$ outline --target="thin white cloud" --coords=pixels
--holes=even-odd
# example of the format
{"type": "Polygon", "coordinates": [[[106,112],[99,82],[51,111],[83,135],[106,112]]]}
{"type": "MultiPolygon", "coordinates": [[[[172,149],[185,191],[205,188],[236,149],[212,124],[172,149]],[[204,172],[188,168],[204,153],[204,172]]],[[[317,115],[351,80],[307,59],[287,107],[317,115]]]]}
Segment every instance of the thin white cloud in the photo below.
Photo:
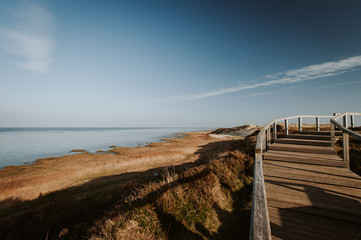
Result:
{"type": "Polygon", "coordinates": [[[205,98],[234,92],[268,86],[276,85],[291,84],[309,80],[333,76],[345,73],[356,69],[361,67],[361,56],[356,56],[341,60],[312,65],[305,67],[275,74],[263,76],[267,79],[272,79],[270,80],[237,87],[225,88],[199,94],[178,96],[172,98],[173,101],[187,101],[205,98]]]}
{"type": "Polygon", "coordinates": [[[267,92],[262,92],[248,95],[244,96],[240,96],[240,98],[256,97],[259,96],[269,95],[274,94],[279,92],[277,91],[271,91],[267,92]]]}
{"type": "Polygon", "coordinates": [[[309,83],[307,84],[297,85],[284,87],[280,88],[278,88],[278,91],[281,91],[291,89],[299,88],[309,86],[313,86],[317,84],[318,83],[309,83]]]}
{"type": "Polygon", "coordinates": [[[361,81],[349,81],[347,82],[343,82],[331,84],[321,87],[324,88],[329,88],[339,86],[345,85],[356,84],[361,84],[361,81]]]}
{"type": "Polygon", "coordinates": [[[26,4],[15,10],[9,12],[9,16],[12,18],[13,22],[7,26],[0,26],[0,47],[9,54],[9,58],[4,60],[13,64],[19,68],[25,69],[33,72],[42,73],[48,72],[50,68],[50,64],[52,60],[52,54],[56,43],[52,37],[52,33],[56,27],[52,15],[42,6],[35,4],[26,4]]]}

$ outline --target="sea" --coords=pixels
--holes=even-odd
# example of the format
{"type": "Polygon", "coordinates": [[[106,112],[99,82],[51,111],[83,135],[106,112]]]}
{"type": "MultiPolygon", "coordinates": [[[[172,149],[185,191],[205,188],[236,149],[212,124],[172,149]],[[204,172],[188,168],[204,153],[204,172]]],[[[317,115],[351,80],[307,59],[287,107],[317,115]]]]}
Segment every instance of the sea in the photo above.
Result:
{"type": "Polygon", "coordinates": [[[72,152],[73,149],[82,149],[91,153],[95,153],[100,150],[107,151],[111,149],[110,146],[125,147],[130,147],[143,146],[153,142],[158,142],[166,138],[177,138],[183,136],[178,133],[205,130],[200,128],[149,128],[146,127],[142,128],[0,128],[0,169],[8,166],[12,166],[30,164],[34,162],[38,159],[63,156],[77,153],[72,152]]]}

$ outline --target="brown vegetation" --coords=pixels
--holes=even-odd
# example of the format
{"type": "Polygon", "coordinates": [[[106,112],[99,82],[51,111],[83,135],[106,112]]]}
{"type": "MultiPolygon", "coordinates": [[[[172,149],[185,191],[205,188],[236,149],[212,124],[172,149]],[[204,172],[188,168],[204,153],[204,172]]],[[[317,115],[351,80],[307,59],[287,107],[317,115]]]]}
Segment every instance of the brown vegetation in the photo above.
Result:
{"type": "Polygon", "coordinates": [[[126,240],[133,234],[133,239],[168,239],[179,239],[181,235],[173,235],[179,232],[185,236],[212,238],[220,238],[226,234],[248,234],[249,214],[249,203],[251,192],[252,159],[248,156],[253,150],[248,141],[223,140],[215,139],[204,133],[189,133],[182,139],[174,139],[167,142],[153,143],[146,147],[130,148],[115,148],[112,153],[96,154],[82,153],[64,157],[40,160],[35,164],[26,166],[10,167],[0,170],[0,190],[2,199],[0,203],[0,239],[77,239],[86,237],[109,239],[110,236],[126,240]],[[167,171],[163,170],[165,166],[174,166],[167,171]]]}
{"type": "Polygon", "coordinates": [[[87,153],[81,153],[74,155],[67,155],[62,157],[42,159],[31,165],[8,167],[0,170],[0,201],[3,201],[0,208],[8,206],[12,200],[30,200],[54,191],[83,184],[93,179],[103,176],[109,176],[124,173],[143,171],[154,168],[175,165],[188,162],[193,162],[197,160],[197,156],[193,154],[200,146],[217,140],[210,137],[206,134],[198,133],[188,133],[184,139],[173,139],[166,142],[153,143],[145,147],[129,148],[116,148],[111,150],[110,153],[93,154],[87,153]]]}
{"type": "Polygon", "coordinates": [[[82,149],[74,149],[69,152],[73,153],[76,152],[74,153],[79,152],[88,152],[86,150],[82,149]]]}
{"type": "Polygon", "coordinates": [[[252,188],[253,160],[243,152],[251,145],[243,141],[229,141],[220,145],[221,149],[213,154],[212,159],[208,163],[178,171],[174,169],[163,172],[158,180],[146,183],[139,187],[131,194],[119,201],[115,206],[102,220],[97,222],[88,232],[93,240],[98,239],[220,239],[247,239],[249,226],[251,192],[252,188]]]}

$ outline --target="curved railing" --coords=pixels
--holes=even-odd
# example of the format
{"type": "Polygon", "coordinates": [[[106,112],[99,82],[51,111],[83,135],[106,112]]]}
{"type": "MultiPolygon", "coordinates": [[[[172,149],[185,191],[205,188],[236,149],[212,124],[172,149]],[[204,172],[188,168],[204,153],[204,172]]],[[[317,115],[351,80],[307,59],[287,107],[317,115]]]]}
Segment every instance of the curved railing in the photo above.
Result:
{"type": "Polygon", "coordinates": [[[271,121],[262,128],[257,137],[255,152],[254,173],[253,187],[252,204],[251,216],[250,233],[250,240],[257,239],[264,240],[271,239],[271,231],[267,206],[266,192],[264,183],[263,166],[262,168],[263,158],[263,154],[267,151],[268,147],[277,137],[277,122],[284,121],[285,129],[285,135],[289,135],[289,126],[288,122],[292,119],[298,119],[298,131],[302,131],[302,118],[316,118],[316,130],[319,131],[320,129],[320,118],[328,118],[330,119],[334,116],[294,116],[292,117],[283,118],[271,121]],[[273,133],[271,137],[271,128],[273,133]]]}
{"type": "Polygon", "coordinates": [[[361,116],[361,113],[351,113],[347,112],[338,115],[330,119],[331,129],[331,146],[335,148],[335,130],[336,128],[342,131],[343,153],[343,159],[346,163],[349,169],[350,167],[349,146],[349,136],[351,136],[355,138],[356,139],[361,140],[361,134],[355,132],[349,129],[348,128],[348,116],[350,119],[350,127],[354,129],[354,116],[361,116]],[[343,124],[339,123],[338,120],[342,118],[343,120],[343,124]]]}

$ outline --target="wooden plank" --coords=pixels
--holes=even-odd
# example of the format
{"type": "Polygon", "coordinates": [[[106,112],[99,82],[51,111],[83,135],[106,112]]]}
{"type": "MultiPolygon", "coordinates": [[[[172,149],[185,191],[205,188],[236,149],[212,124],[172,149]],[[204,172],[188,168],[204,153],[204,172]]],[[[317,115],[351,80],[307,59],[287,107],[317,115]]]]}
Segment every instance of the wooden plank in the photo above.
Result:
{"type": "MultiPolygon", "coordinates": [[[[310,185],[305,185],[297,186],[290,184],[281,184],[278,182],[271,181],[267,181],[266,188],[267,191],[273,191],[271,195],[267,198],[276,200],[275,204],[280,204],[286,202],[292,204],[306,206],[316,206],[321,208],[328,209],[336,210],[340,212],[346,212],[354,214],[361,215],[361,201],[359,197],[332,190],[328,190],[322,187],[318,187],[310,185]],[[287,190],[287,198],[282,195],[287,190]],[[281,198],[277,199],[278,195],[281,198]],[[338,208],[339,205],[342,208],[338,208]]],[[[359,216],[359,221],[361,221],[361,216],[359,216]]]]}
{"type": "Polygon", "coordinates": [[[301,145],[293,144],[289,144],[275,143],[271,145],[269,149],[272,150],[299,152],[314,153],[319,153],[331,155],[335,155],[337,153],[335,149],[330,147],[314,146],[301,145]]]}
{"type": "Polygon", "coordinates": [[[294,239],[294,235],[308,237],[308,239],[325,239],[358,239],[359,236],[361,236],[361,229],[360,225],[337,220],[331,219],[326,218],[315,215],[306,214],[298,211],[294,211],[291,209],[281,209],[270,207],[268,208],[271,218],[271,222],[273,239],[294,239]]]}
{"type": "Polygon", "coordinates": [[[296,163],[283,162],[268,160],[264,162],[263,171],[270,170],[274,170],[282,172],[286,172],[303,175],[311,175],[317,177],[325,177],[334,178],[342,180],[342,179],[346,180],[349,179],[357,181],[361,186],[361,177],[349,170],[345,168],[338,168],[326,166],[317,166],[307,165],[296,163]]]}
{"type": "Polygon", "coordinates": [[[292,179],[310,182],[340,186],[344,186],[356,188],[361,189],[360,181],[358,180],[343,179],[341,178],[335,179],[334,177],[324,176],[317,176],[310,174],[296,174],[292,172],[284,171],[278,171],[278,169],[265,169],[264,171],[264,175],[267,176],[275,176],[280,177],[286,179],[292,179]]]}
{"type": "Polygon", "coordinates": [[[267,152],[264,157],[265,160],[280,161],[296,163],[308,164],[315,165],[329,166],[340,167],[344,167],[347,165],[342,160],[338,160],[320,159],[310,157],[296,156],[287,156],[282,154],[274,153],[269,153],[267,152]]]}
{"type": "MultiPolygon", "coordinates": [[[[318,188],[322,188],[328,191],[332,192],[341,193],[346,196],[354,197],[360,199],[361,199],[361,192],[359,189],[342,186],[338,186],[323,184],[321,183],[307,182],[308,185],[313,186],[318,188]]],[[[292,187],[297,188],[297,186],[301,186],[306,183],[305,182],[300,180],[289,179],[285,179],[277,177],[273,177],[269,176],[270,177],[266,177],[265,181],[270,181],[279,182],[285,184],[291,184],[295,185],[292,187]]]]}
{"type": "MultiPolygon", "coordinates": [[[[325,135],[330,136],[331,134],[331,132],[329,131],[318,131],[320,132],[314,131],[304,131],[297,133],[299,134],[314,135],[325,135]]],[[[335,135],[338,136],[342,136],[342,132],[340,131],[335,131],[335,135]]]]}
{"type": "Polygon", "coordinates": [[[277,182],[266,181],[266,191],[273,191],[267,198],[268,206],[283,208],[297,208],[311,206],[313,207],[310,211],[315,214],[319,209],[322,214],[328,214],[328,217],[332,217],[336,219],[346,219],[351,222],[356,222],[361,224],[361,199],[355,196],[348,195],[332,190],[330,191],[323,188],[307,185],[295,186],[291,184],[286,184],[284,185],[277,182]],[[287,192],[287,198],[283,197],[285,192],[287,192]]]}
{"type": "Polygon", "coordinates": [[[359,140],[361,140],[361,134],[344,127],[343,125],[338,122],[335,119],[331,119],[331,122],[339,129],[343,132],[346,133],[351,136],[359,140]]]}
{"type": "Polygon", "coordinates": [[[286,137],[287,138],[301,139],[318,140],[322,140],[329,141],[331,140],[331,136],[325,135],[315,135],[299,134],[291,134],[286,137]]]}
{"type": "MultiPolygon", "coordinates": [[[[256,161],[263,164],[263,177],[265,190],[259,189],[258,192],[266,191],[266,199],[267,207],[265,212],[269,218],[273,239],[361,239],[361,177],[344,168],[346,162],[339,158],[335,149],[330,147],[331,131],[319,131],[319,116],[315,116],[317,132],[302,132],[302,118],[311,116],[298,116],[275,120],[266,125],[261,131],[257,139],[256,156],[262,155],[262,150],[257,151],[263,143],[259,141],[265,136],[265,129],[279,121],[285,121],[286,138],[277,139],[274,144],[269,146],[269,151],[264,154],[264,161],[256,161]],[[298,118],[300,134],[295,135],[288,135],[288,120],[298,118]]],[[[336,117],[329,117],[332,123],[339,127],[344,133],[351,134],[357,138],[361,135],[350,131],[338,123],[337,119],[352,114],[346,113],[336,117]]],[[[251,239],[257,239],[256,235],[251,235],[251,239]]],[[[338,136],[342,133],[338,131],[334,134],[338,136]]],[[[262,233],[264,228],[259,231],[262,233]]]]}
{"type": "Polygon", "coordinates": [[[299,157],[295,157],[291,158],[286,156],[275,154],[268,154],[265,156],[265,160],[268,161],[276,161],[280,162],[297,163],[302,164],[317,165],[324,166],[341,167],[345,167],[346,165],[343,161],[329,160],[305,158],[299,157]]]}
{"type": "Polygon", "coordinates": [[[265,134],[263,130],[257,137],[256,149],[254,169],[253,191],[252,198],[251,220],[250,227],[250,239],[268,240],[271,239],[271,231],[269,222],[269,218],[267,210],[267,201],[264,183],[264,178],[262,162],[262,151],[263,147],[262,145],[265,134]]]}
{"type": "Polygon", "coordinates": [[[277,126],[276,122],[274,123],[273,124],[273,143],[277,138],[277,126]]]}
{"type": "Polygon", "coordinates": [[[296,152],[281,151],[273,150],[268,150],[265,155],[270,154],[276,154],[291,157],[297,157],[312,158],[322,160],[328,160],[343,161],[341,158],[336,155],[328,155],[316,153],[312,153],[296,152]]]}
{"type": "Polygon", "coordinates": [[[325,208],[326,204],[319,204],[315,203],[315,205],[305,205],[298,202],[288,202],[273,198],[268,198],[269,207],[273,207],[281,209],[293,209],[291,210],[303,213],[327,218],[342,221],[346,221],[352,223],[359,224],[361,227],[361,215],[350,212],[350,208],[347,210],[341,209],[341,211],[335,209],[325,208]]]}
{"type": "Polygon", "coordinates": [[[318,140],[300,139],[284,138],[280,138],[275,141],[276,143],[291,144],[302,145],[319,146],[325,146],[327,147],[331,145],[330,141],[318,140]]]}
{"type": "Polygon", "coordinates": [[[347,133],[343,133],[343,158],[347,165],[347,168],[350,168],[350,164],[349,151],[349,135],[347,133]]]}

